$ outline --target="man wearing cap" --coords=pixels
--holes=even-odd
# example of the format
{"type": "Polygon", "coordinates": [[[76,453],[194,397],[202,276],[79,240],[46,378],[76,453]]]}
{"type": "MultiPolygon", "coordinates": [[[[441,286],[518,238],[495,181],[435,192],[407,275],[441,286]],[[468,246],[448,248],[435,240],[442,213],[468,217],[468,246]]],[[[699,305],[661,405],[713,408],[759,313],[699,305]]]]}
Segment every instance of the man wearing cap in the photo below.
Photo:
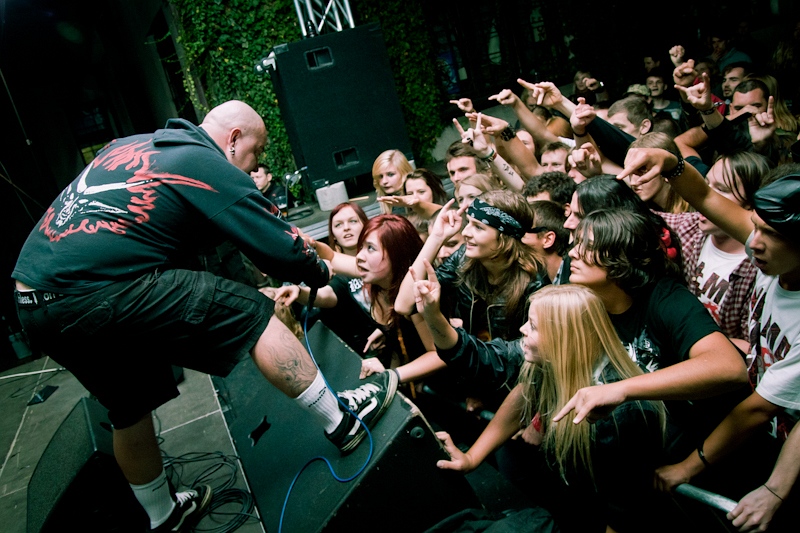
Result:
{"type": "MultiPolygon", "coordinates": [[[[800,165],[779,166],[765,181],[769,183],[756,193],[754,199],[755,213],[751,213],[710,189],[700,174],[678,156],[659,149],[632,149],[621,177],[630,176],[634,182],[645,181],[658,174],[675,176],[669,182],[689,203],[728,234],[746,244],[748,253],[759,270],[751,302],[750,337],[750,375],[755,391],[734,409],[696,450],[680,463],[657,469],[656,483],[667,491],[707,470],[712,476],[714,466],[744,441],[766,426],[774,437],[784,442],[775,467],[763,484],[745,496],[727,516],[740,531],[758,530],[763,531],[789,496],[800,472],[800,424],[796,424],[800,410],[800,263],[800,165]]],[[[785,511],[769,531],[779,530],[788,519],[785,511]]]]}

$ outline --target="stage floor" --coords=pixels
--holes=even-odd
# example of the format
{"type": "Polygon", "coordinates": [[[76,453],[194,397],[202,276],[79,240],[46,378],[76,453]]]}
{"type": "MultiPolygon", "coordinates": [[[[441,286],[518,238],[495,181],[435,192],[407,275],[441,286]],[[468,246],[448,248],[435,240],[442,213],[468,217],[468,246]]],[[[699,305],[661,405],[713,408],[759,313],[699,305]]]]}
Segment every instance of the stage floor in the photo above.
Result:
{"type": "MultiPolygon", "coordinates": [[[[69,371],[59,371],[0,380],[0,451],[3,461],[0,471],[0,523],[5,533],[26,533],[28,483],[41,456],[56,431],[82,397],[89,395],[69,371]],[[28,406],[28,402],[45,386],[58,387],[44,402],[28,406]]],[[[185,369],[184,380],[179,384],[180,396],[156,410],[156,425],[160,425],[161,449],[167,455],[177,457],[187,454],[216,453],[233,457],[235,452],[209,375],[185,369]]],[[[45,357],[4,372],[0,377],[60,368],[55,362],[45,357]]],[[[186,464],[182,467],[181,480],[191,481],[216,461],[212,460],[186,464]]],[[[265,532],[260,520],[253,516],[236,531],[242,533],[265,532]]],[[[239,465],[235,487],[245,489],[246,485],[239,465]]],[[[199,527],[219,527],[219,522],[206,517],[199,527]]],[[[224,510],[237,512],[242,506],[233,505],[224,510]]],[[[221,517],[221,521],[226,522],[230,517],[221,517]]]]}

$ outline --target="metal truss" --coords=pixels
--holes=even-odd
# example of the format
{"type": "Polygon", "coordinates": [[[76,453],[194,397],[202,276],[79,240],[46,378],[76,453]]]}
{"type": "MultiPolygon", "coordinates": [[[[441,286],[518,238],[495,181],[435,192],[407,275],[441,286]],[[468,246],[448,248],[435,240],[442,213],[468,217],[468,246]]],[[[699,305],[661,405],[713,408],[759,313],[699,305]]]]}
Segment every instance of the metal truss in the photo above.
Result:
{"type": "Polygon", "coordinates": [[[347,27],[354,28],[355,24],[350,7],[349,0],[298,0],[294,0],[297,15],[304,38],[313,37],[320,34],[341,31],[347,27]]]}

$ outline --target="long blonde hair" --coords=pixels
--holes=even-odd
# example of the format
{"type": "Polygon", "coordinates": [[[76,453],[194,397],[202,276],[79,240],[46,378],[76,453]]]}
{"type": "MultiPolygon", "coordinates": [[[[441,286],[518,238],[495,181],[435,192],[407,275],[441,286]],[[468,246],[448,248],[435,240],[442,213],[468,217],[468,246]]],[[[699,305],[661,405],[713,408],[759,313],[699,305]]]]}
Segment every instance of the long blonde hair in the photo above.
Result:
{"type": "MultiPolygon", "coordinates": [[[[627,353],[611,323],[602,301],[591,289],[578,285],[545,286],[530,297],[530,307],[538,332],[538,352],[541,359],[535,363],[524,362],[519,379],[524,399],[523,420],[530,420],[538,412],[544,425],[543,449],[554,457],[563,478],[568,467],[579,470],[585,466],[593,478],[591,450],[593,426],[587,423],[574,424],[565,419],[560,424],[551,424],[550,420],[563,408],[579,389],[594,385],[594,376],[605,357],[622,380],[644,373],[627,353]]],[[[660,414],[663,429],[664,410],[662,402],[653,402],[660,414]]]]}
{"type": "MultiPolygon", "coordinates": [[[[378,196],[386,196],[387,194],[380,184],[380,173],[386,166],[391,165],[395,167],[397,171],[401,176],[404,183],[407,176],[414,170],[404,154],[398,150],[393,149],[382,152],[375,160],[372,168],[373,184],[378,196]]],[[[382,203],[380,204],[381,214],[392,214],[392,206],[382,203]]]]}

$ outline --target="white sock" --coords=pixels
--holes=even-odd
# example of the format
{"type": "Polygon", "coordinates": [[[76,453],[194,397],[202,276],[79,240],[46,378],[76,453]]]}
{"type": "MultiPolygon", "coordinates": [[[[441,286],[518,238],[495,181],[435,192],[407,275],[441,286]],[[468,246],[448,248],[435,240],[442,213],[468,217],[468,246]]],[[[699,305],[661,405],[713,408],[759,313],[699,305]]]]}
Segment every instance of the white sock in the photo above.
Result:
{"type": "Polygon", "coordinates": [[[143,485],[130,485],[138,501],[146,511],[150,519],[150,528],[154,529],[163,523],[168,519],[176,505],[172,497],[169,486],[163,468],[158,477],[152,481],[143,485]]]}
{"type": "Polygon", "coordinates": [[[326,433],[330,434],[337,428],[343,418],[343,414],[339,407],[338,400],[335,395],[326,385],[321,372],[318,371],[315,379],[310,386],[295,399],[295,400],[303,409],[312,413],[317,417],[323,426],[326,433]]]}

